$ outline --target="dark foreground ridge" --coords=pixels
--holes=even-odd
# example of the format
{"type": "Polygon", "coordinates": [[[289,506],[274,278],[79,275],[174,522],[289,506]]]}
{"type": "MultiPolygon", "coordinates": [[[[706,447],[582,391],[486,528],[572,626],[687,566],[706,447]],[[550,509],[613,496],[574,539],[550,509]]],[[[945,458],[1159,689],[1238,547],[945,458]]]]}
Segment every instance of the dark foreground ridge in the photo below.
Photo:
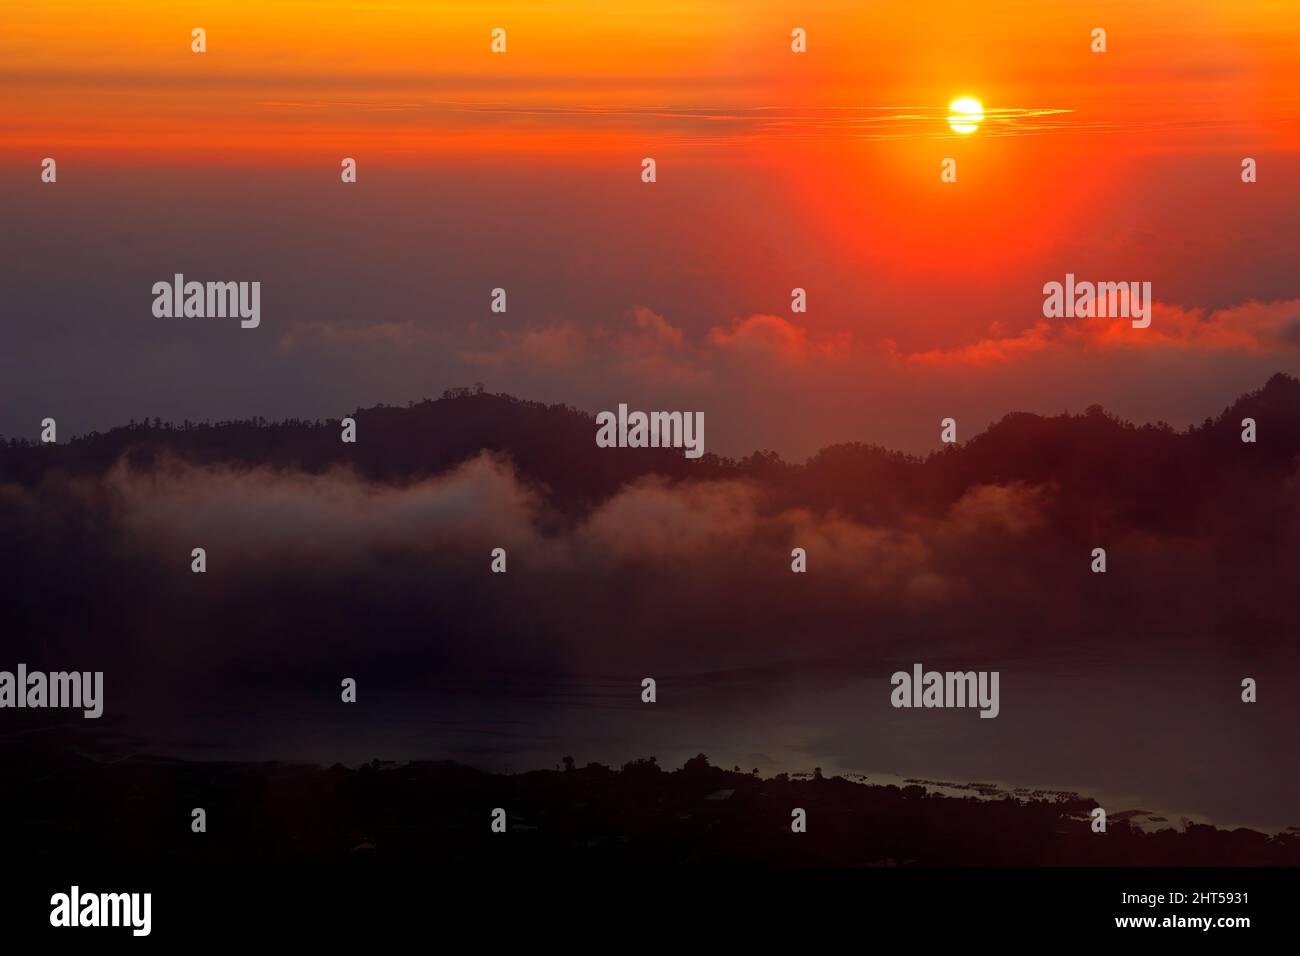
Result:
{"type": "Polygon", "coordinates": [[[839,777],[771,778],[710,766],[703,754],[668,773],[651,758],[633,761],[616,770],[597,764],[506,775],[483,772],[452,762],[374,763],[353,768],[277,763],[190,762],[139,756],[104,763],[70,751],[14,753],[4,753],[7,784],[0,793],[0,813],[9,823],[7,839],[15,856],[35,866],[133,864],[409,864],[436,859],[440,866],[677,864],[863,866],[1292,866],[1300,864],[1300,833],[1266,834],[1201,825],[1145,833],[1124,819],[1112,819],[1105,834],[1092,832],[1088,817],[1096,801],[1066,794],[993,800],[936,795],[919,786],[867,785],[839,777]],[[207,833],[191,833],[190,812],[196,806],[207,810],[207,833]],[[796,806],[807,811],[807,833],[791,832],[791,813],[796,806]],[[491,832],[492,812],[499,807],[507,813],[507,832],[491,832]]]}

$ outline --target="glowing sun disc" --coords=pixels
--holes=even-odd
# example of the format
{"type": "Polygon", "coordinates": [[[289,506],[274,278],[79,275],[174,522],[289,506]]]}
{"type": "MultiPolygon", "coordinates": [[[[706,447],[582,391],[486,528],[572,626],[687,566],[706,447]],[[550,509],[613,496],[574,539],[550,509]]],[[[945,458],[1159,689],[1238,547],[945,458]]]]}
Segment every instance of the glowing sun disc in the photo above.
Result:
{"type": "Polygon", "coordinates": [[[948,118],[948,122],[953,131],[962,134],[967,134],[975,132],[984,118],[983,108],[979,101],[968,97],[964,97],[953,101],[950,105],[950,114],[948,118]]]}

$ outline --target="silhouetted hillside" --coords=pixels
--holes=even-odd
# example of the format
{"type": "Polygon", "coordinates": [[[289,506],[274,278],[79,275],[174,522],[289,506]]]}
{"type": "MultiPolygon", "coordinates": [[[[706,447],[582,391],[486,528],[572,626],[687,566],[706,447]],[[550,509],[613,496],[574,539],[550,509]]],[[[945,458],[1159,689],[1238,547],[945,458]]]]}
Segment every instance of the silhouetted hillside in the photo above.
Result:
{"type": "Polygon", "coordinates": [[[50,447],[12,440],[0,449],[0,480],[31,486],[52,475],[98,475],[120,461],[144,470],[171,456],[192,464],[274,468],[316,474],[345,465],[369,481],[401,484],[440,474],[484,451],[503,454],[565,514],[588,508],[642,475],[655,474],[674,480],[746,479],[770,491],[772,505],[830,509],[865,520],[891,520],[910,512],[938,513],[975,485],[1018,483],[1057,485],[1077,514],[1163,532],[1214,518],[1228,495],[1255,511],[1287,509],[1300,450],[1300,380],[1278,373],[1259,391],[1238,398],[1218,417],[1179,433],[1164,423],[1136,425],[1116,419],[1097,405],[1078,415],[1040,416],[1013,412],[970,440],[920,458],[858,443],[830,446],[800,465],[767,451],[738,460],[707,454],[699,461],[686,460],[678,449],[597,449],[593,416],[568,406],[543,404],[467,389],[449,390],[442,399],[399,407],[379,406],[354,412],[359,438],[356,444],[341,443],[339,421],[305,422],[136,423],[50,447]],[[1260,438],[1251,446],[1240,442],[1242,418],[1255,418],[1260,438]]]}
{"type": "Polygon", "coordinates": [[[572,505],[605,497],[639,475],[654,472],[674,477],[714,477],[735,472],[734,466],[711,455],[700,461],[687,461],[681,452],[658,449],[622,449],[619,454],[604,454],[594,445],[594,417],[569,406],[538,403],[467,389],[449,390],[443,398],[400,407],[379,406],[352,412],[360,439],[354,444],[342,443],[340,420],[268,422],[264,420],[175,424],[152,420],[85,436],[56,447],[11,442],[0,450],[0,479],[32,484],[51,473],[98,474],[120,460],[146,470],[168,455],[196,465],[261,466],[317,474],[338,466],[350,467],[367,480],[401,484],[442,472],[484,451],[501,453],[511,458],[525,477],[553,491],[556,503],[572,505]]]}

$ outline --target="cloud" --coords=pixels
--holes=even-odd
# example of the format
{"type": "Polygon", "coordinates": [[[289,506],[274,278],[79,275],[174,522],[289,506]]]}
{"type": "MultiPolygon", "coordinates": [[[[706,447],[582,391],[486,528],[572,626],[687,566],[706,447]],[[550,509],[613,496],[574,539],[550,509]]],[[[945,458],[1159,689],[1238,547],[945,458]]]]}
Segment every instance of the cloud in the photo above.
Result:
{"type": "Polygon", "coordinates": [[[1024,361],[1044,353],[1155,349],[1222,353],[1235,352],[1255,355],[1291,352],[1300,347],[1300,299],[1263,302],[1253,300],[1226,308],[1209,310],[1155,302],[1150,328],[1133,328],[1129,320],[1106,318],[1043,320],[1017,333],[1003,335],[996,323],[988,336],[968,345],[904,353],[887,344],[892,359],[908,364],[934,367],[957,366],[986,367],[1024,361]]]}
{"type": "MultiPolygon", "coordinates": [[[[689,347],[684,332],[657,313],[645,307],[634,307],[614,323],[597,323],[587,327],[568,321],[540,327],[495,330],[484,345],[465,347],[459,354],[467,365],[500,369],[512,367],[563,369],[596,366],[644,381],[669,383],[696,381],[705,376],[697,353],[689,347]]],[[[483,333],[479,327],[471,329],[471,335],[483,333]]]]}
{"type": "Polygon", "coordinates": [[[735,319],[729,328],[715,327],[709,333],[708,342],[721,351],[755,356],[794,359],[803,357],[808,351],[808,337],[804,329],[779,316],[756,314],[743,319],[735,319]]]}
{"type": "Polygon", "coordinates": [[[981,535],[994,532],[1022,535],[1043,527],[1046,522],[1046,510],[1057,489],[1050,485],[1031,485],[1020,482],[999,485],[981,484],[968,489],[952,506],[947,517],[947,530],[952,533],[971,535],[981,535]]]}
{"type": "Polygon", "coordinates": [[[711,327],[700,342],[692,342],[684,330],[654,311],[638,305],[614,323],[597,323],[588,328],[569,322],[519,330],[499,329],[484,346],[467,348],[460,353],[466,364],[499,368],[514,366],[577,368],[587,363],[647,382],[674,384],[701,382],[713,377],[722,358],[737,358],[762,362],[799,362],[814,358],[845,358],[851,341],[847,332],[813,339],[804,328],[778,315],[756,314],[711,327]]]}
{"type": "Polygon", "coordinates": [[[137,542],[156,553],[188,554],[190,547],[205,546],[213,562],[338,564],[366,560],[372,555],[396,549],[431,553],[448,549],[484,552],[494,545],[536,546],[535,526],[543,506],[538,494],[519,481],[508,461],[482,453],[445,474],[402,487],[366,481],[347,468],[318,474],[260,468],[203,467],[168,459],[145,471],[120,460],[105,477],[106,489],[114,501],[121,526],[137,542]]]}
{"type": "Polygon", "coordinates": [[[572,367],[586,358],[592,347],[591,332],[574,323],[566,322],[555,325],[517,330],[501,330],[496,333],[494,342],[483,348],[468,348],[461,351],[461,357],[467,365],[497,368],[518,365],[533,367],[560,368],[572,367]]]}
{"type": "Polygon", "coordinates": [[[741,482],[711,482],[674,485],[656,476],[650,476],[625,488],[594,511],[580,532],[587,547],[616,559],[659,559],[671,557],[697,557],[706,552],[730,551],[747,544],[759,525],[757,487],[741,482]]]}
{"type": "Polygon", "coordinates": [[[620,330],[612,337],[616,350],[628,354],[638,354],[648,351],[671,351],[680,352],[686,347],[685,337],[681,329],[674,326],[662,316],[645,307],[636,307],[629,313],[633,328],[620,330]]]}
{"type": "MultiPolygon", "coordinates": [[[[497,545],[556,569],[576,573],[591,562],[609,567],[657,562],[786,564],[792,546],[815,553],[820,572],[860,576],[870,590],[892,587],[926,571],[931,556],[919,529],[870,526],[837,514],[822,514],[807,508],[772,508],[759,484],[748,481],[673,481],[651,473],[598,503],[582,519],[560,526],[541,492],[522,479],[507,458],[481,453],[442,475],[403,485],[373,482],[343,467],[316,474],[290,470],[197,465],[169,458],[145,470],[119,460],[92,495],[113,501],[114,520],[135,546],[169,563],[187,564],[191,547],[203,546],[212,562],[249,572],[266,568],[363,566],[396,552],[431,559],[484,558],[497,545]]],[[[1032,491],[983,487],[958,501],[951,518],[925,528],[925,534],[984,532],[993,527],[1031,527],[1037,500],[1032,491]]],[[[91,498],[91,485],[80,492],[91,498]]]]}
{"type": "Polygon", "coordinates": [[[803,547],[820,572],[829,571],[853,580],[862,593],[885,594],[900,588],[914,596],[938,599],[948,590],[943,578],[932,567],[933,555],[923,535],[914,529],[867,525],[835,514],[820,515],[805,508],[783,514],[792,546],[803,547]]]}
{"type": "MultiPolygon", "coordinates": [[[[576,518],[560,519],[543,490],[524,479],[505,457],[482,452],[445,473],[402,485],[369,480],[344,467],[320,472],[197,464],[165,456],[146,468],[121,458],[98,479],[82,478],[70,486],[79,507],[103,508],[124,552],[151,564],[169,581],[188,576],[191,548],[206,549],[210,576],[203,593],[217,604],[258,582],[275,583],[257,599],[264,606],[293,601],[308,581],[327,578],[361,594],[391,592],[393,569],[400,566],[399,583],[419,581],[472,603],[486,576],[490,549],[504,546],[516,568],[532,568],[528,585],[515,584],[521,621],[547,604],[561,617],[585,606],[581,592],[602,582],[634,605],[653,600],[665,576],[686,575],[692,587],[726,597],[718,613],[731,601],[769,605],[781,596],[757,592],[742,597],[733,591],[736,579],[777,574],[787,582],[791,548],[804,548],[833,615],[860,604],[939,603],[966,590],[961,566],[945,566],[941,550],[962,539],[982,539],[997,530],[1023,535],[1041,527],[1045,494],[1022,485],[976,487],[960,498],[947,515],[928,518],[916,514],[878,525],[801,505],[777,505],[764,485],[750,480],[673,481],[653,473],[632,481],[576,518]]],[[[0,485],[0,519],[17,511],[36,515],[52,506],[49,488],[38,493],[0,485]]],[[[386,599],[400,608],[417,596],[393,592],[386,599]]],[[[606,625],[591,621],[588,628],[598,633],[606,625]]]]}

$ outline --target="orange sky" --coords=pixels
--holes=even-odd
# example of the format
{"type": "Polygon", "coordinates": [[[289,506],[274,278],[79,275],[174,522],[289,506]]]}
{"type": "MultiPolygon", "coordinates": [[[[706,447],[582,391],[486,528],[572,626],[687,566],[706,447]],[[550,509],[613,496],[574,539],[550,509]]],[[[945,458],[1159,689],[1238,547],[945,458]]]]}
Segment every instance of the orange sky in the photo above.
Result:
{"type": "Polygon", "coordinates": [[[974,4],[961,0],[901,4],[821,3],[813,11],[774,0],[670,0],[652,5],[593,2],[538,3],[320,2],[233,0],[181,4],[127,0],[6,3],[0,15],[0,95],[7,104],[0,149],[6,156],[83,149],[103,159],[184,158],[191,163],[280,162],[343,151],[379,163],[426,163],[449,151],[568,156],[662,148],[702,149],[864,137],[915,140],[948,135],[941,112],[956,95],[972,94],[997,113],[981,135],[1140,130],[1152,148],[1189,147],[1230,128],[1288,150],[1300,144],[1300,23],[1293,0],[1165,0],[1141,4],[1058,5],[1029,0],[974,4]],[[792,55],[788,35],[795,25],[808,30],[809,53],[792,55]],[[1108,29],[1109,53],[1091,54],[1089,33],[1095,25],[1108,29]],[[490,53],[490,30],[507,29],[508,53],[490,53]],[[190,30],[207,29],[208,53],[191,53],[190,30]],[[1020,110],[1069,109],[1031,122],[1020,110]]]}

